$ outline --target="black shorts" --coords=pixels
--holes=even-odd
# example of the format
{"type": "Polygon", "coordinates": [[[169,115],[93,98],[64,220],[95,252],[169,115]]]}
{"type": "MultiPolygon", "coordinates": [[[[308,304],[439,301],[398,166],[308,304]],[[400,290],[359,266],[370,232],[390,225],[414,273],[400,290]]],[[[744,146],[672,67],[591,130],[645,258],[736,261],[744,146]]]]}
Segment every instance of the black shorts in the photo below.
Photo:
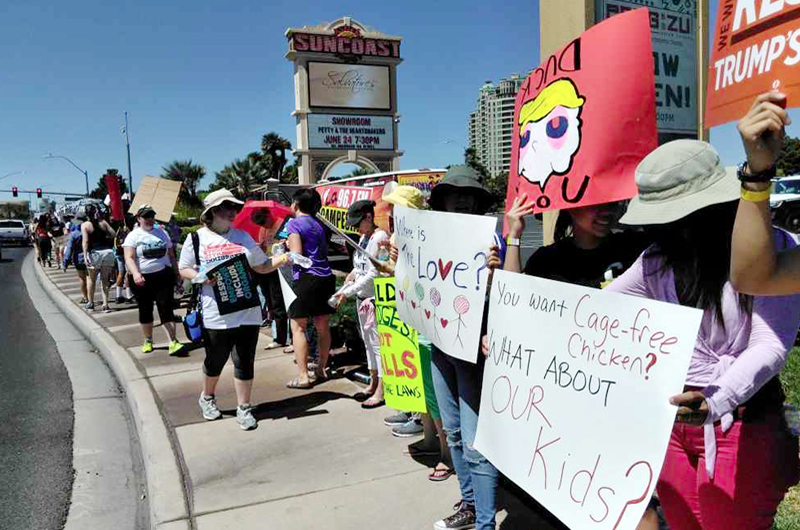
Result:
{"type": "Polygon", "coordinates": [[[301,275],[300,279],[295,283],[294,288],[297,298],[292,304],[289,310],[289,318],[303,318],[320,316],[333,314],[335,311],[328,303],[329,298],[336,292],[336,283],[335,276],[331,275],[322,277],[307,273],[301,275]]]}

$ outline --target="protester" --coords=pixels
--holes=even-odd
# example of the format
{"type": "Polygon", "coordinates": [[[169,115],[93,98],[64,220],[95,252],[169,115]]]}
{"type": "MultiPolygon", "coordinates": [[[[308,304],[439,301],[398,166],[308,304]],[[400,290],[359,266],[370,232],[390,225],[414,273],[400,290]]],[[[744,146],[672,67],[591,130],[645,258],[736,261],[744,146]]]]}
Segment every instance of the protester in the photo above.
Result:
{"type": "Polygon", "coordinates": [[[313,319],[317,335],[319,354],[319,361],[315,373],[315,382],[322,382],[327,376],[327,365],[331,342],[330,325],[329,319],[334,310],[328,303],[329,298],[336,292],[336,282],[328,261],[328,251],[327,234],[315,216],[321,208],[321,198],[316,190],[310,189],[301,189],[294,194],[291,208],[296,216],[287,223],[289,251],[309,258],[313,264],[307,269],[295,264],[292,277],[297,298],[289,309],[289,314],[298,373],[297,377],[286,384],[287,388],[302,389],[309,389],[313,384],[308,372],[308,353],[309,347],[306,334],[309,319],[313,319]]]}
{"type": "Polygon", "coordinates": [[[82,297],[78,303],[83,304],[88,303],[87,279],[87,273],[82,250],[82,233],[80,228],[80,224],[87,220],[85,214],[80,213],[76,216],[76,220],[70,228],[70,232],[66,237],[62,268],[65,272],[70,264],[74,266],[80,281],[80,286],[82,297]]]}
{"type": "Polygon", "coordinates": [[[49,215],[43,214],[38,218],[34,232],[36,243],[36,247],[38,251],[38,260],[43,267],[46,261],[48,266],[52,268],[52,235],[50,231],[49,215]]]}
{"type": "MultiPolygon", "coordinates": [[[[704,314],[683,392],[669,400],[679,408],[657,489],[669,528],[673,530],[749,529],[769,530],[783,495],[798,479],[798,440],[789,433],[783,412],[784,397],[778,375],[793,344],[800,319],[800,296],[754,297],[737,293],[729,282],[731,239],[740,187],[734,173],[722,167],[717,152],[707,143],[691,140],[677,140],[661,146],[643,160],[635,172],[640,195],[633,199],[621,223],[651,226],[654,242],[627,272],[608,286],[609,290],[702,309],[704,314]]],[[[783,248],[795,248],[794,239],[776,230],[775,235],[783,248]]],[[[753,116],[746,117],[744,126],[749,129],[753,116]]]]}
{"type": "Polygon", "coordinates": [[[63,257],[63,248],[65,241],[65,231],[63,223],[59,219],[57,214],[52,216],[50,227],[50,232],[52,236],[52,247],[55,257],[57,268],[61,268],[63,257]]]}
{"type": "Polygon", "coordinates": [[[170,355],[179,355],[184,349],[184,345],[177,340],[173,310],[174,286],[177,268],[176,260],[172,243],[168,235],[160,228],[155,226],[155,210],[148,204],[140,206],[136,214],[138,226],[126,236],[123,244],[125,261],[132,280],[138,306],[139,320],[144,338],[141,351],[146,354],[153,351],[153,302],[157,306],[161,322],[169,337],[168,351],[170,355]]]}
{"type": "MultiPolygon", "coordinates": [[[[205,420],[215,420],[222,416],[216,403],[215,392],[220,375],[229,357],[234,361],[234,383],[238,405],[236,413],[237,422],[244,431],[257,428],[257,421],[252,413],[251,396],[255,354],[261,321],[261,312],[258,306],[222,315],[210,279],[202,287],[201,303],[206,353],[203,369],[204,373],[204,385],[199,400],[199,405],[205,420]]],[[[205,209],[200,218],[206,226],[187,238],[181,250],[179,270],[182,278],[192,281],[198,274],[198,269],[204,273],[237,256],[244,255],[251,269],[258,273],[267,274],[288,261],[286,254],[269,258],[247,232],[230,227],[231,223],[243,204],[227,188],[211,192],[204,200],[205,209]]]]}
{"type": "Polygon", "coordinates": [[[126,259],[123,246],[127,236],[135,229],[136,218],[126,213],[123,221],[120,221],[115,234],[115,241],[114,245],[117,275],[115,285],[116,303],[120,304],[131,301],[132,297],[131,288],[130,284],[128,280],[129,276],[126,265],[126,259]],[[123,287],[125,290],[125,296],[123,296],[123,287]]]}
{"type": "MultiPolygon", "coordinates": [[[[614,232],[626,206],[621,201],[559,211],[554,232],[554,243],[540,248],[530,257],[522,270],[525,274],[589,287],[600,288],[629,268],[636,260],[646,246],[646,238],[642,233],[629,230],[624,232],[614,232]]],[[[521,272],[520,239],[525,229],[525,217],[533,214],[533,205],[524,194],[514,199],[505,217],[508,229],[507,248],[504,270],[512,272],[521,272]]],[[[637,530],[658,530],[657,499],[653,496],[637,530]]],[[[483,354],[488,355],[488,341],[484,335],[483,342],[483,354]]],[[[544,516],[552,522],[556,519],[549,512],[544,516]]]]}
{"type": "Polygon", "coordinates": [[[115,261],[113,248],[114,230],[106,220],[102,219],[97,206],[91,204],[86,206],[86,213],[88,220],[81,225],[84,259],[87,269],[87,279],[88,299],[86,309],[93,310],[96,285],[98,275],[100,275],[102,302],[102,309],[105,313],[110,311],[109,302],[109,291],[113,280],[115,261]]]}
{"type": "MultiPolygon", "coordinates": [[[[479,530],[495,529],[496,495],[498,473],[492,464],[474,448],[485,358],[480,354],[475,364],[449,356],[434,345],[432,349],[432,364],[433,380],[444,429],[461,491],[461,501],[455,505],[455,513],[435,523],[434,528],[438,530],[475,527],[479,530]]],[[[479,174],[469,166],[455,165],[449,168],[443,180],[431,191],[430,204],[433,210],[464,214],[481,215],[486,213],[492,202],[492,195],[483,187],[479,174]]],[[[504,245],[501,238],[496,235],[494,246],[498,248],[487,264],[490,269],[498,268],[502,262],[504,245]]]]}
{"type": "MultiPolygon", "coordinates": [[[[365,396],[369,396],[360,406],[365,409],[371,409],[385,405],[383,394],[381,357],[375,312],[375,295],[374,280],[379,274],[369,257],[378,258],[379,248],[384,242],[388,242],[389,236],[375,224],[375,202],[368,200],[355,201],[347,210],[347,225],[355,228],[360,233],[359,246],[367,253],[357,252],[353,253],[353,269],[346,279],[344,287],[337,296],[340,305],[346,298],[356,297],[356,306],[361,334],[365,347],[368,367],[370,374],[370,384],[364,392],[365,396]]],[[[388,260],[388,249],[384,248],[388,260]]]]}

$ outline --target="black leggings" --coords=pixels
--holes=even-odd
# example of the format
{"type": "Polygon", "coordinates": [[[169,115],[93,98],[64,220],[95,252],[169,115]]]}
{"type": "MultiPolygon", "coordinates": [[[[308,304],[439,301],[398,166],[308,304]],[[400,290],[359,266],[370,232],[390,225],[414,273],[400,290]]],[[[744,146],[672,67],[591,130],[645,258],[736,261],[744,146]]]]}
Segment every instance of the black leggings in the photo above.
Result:
{"type": "Polygon", "coordinates": [[[129,284],[136,298],[138,304],[139,320],[140,324],[150,324],[154,322],[153,305],[155,301],[162,324],[175,321],[173,309],[174,273],[170,266],[160,271],[143,275],[145,282],[144,286],[137,286],[132,277],[129,277],[129,284]]]}
{"type": "Polygon", "coordinates": [[[233,359],[235,378],[244,381],[252,380],[254,376],[254,361],[260,326],[252,325],[245,325],[236,328],[216,330],[212,329],[205,329],[206,338],[205,343],[206,355],[203,369],[205,374],[210,377],[219,377],[229,356],[233,359]]]}

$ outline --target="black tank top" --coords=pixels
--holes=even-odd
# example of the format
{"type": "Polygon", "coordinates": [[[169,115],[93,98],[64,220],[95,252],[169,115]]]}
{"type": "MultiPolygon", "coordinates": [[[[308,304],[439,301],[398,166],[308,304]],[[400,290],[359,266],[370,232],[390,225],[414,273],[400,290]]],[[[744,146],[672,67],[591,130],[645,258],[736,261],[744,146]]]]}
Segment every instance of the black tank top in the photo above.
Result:
{"type": "Polygon", "coordinates": [[[113,239],[101,228],[99,223],[92,222],[93,230],[91,234],[89,234],[89,249],[94,250],[109,249],[113,248],[113,239]]]}

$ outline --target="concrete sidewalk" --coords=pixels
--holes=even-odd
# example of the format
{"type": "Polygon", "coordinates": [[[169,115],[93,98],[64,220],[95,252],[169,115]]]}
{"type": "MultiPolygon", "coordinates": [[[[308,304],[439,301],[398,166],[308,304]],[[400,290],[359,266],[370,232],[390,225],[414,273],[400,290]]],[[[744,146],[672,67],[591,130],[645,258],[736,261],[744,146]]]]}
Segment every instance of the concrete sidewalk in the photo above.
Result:
{"type": "MultiPolygon", "coordinates": [[[[46,269],[38,276],[57,304],[71,307],[68,314],[82,330],[100,328],[108,332],[117,344],[106,344],[108,336],[95,329],[90,337],[104,356],[126,354],[137,370],[114,369],[123,386],[139,380],[150,387],[160,418],[147,406],[131,406],[140,429],[153,430],[140,435],[146,460],[152,527],[166,530],[291,529],[351,529],[369,527],[396,530],[431,529],[434,521],[449,515],[460,494],[455,476],[440,484],[426,479],[436,461],[419,462],[401,453],[412,440],[394,438],[382,421],[393,409],[362,410],[352,396],[363,388],[340,375],[308,391],[286,389],[283,384],[296,375],[293,355],[285,355],[281,349],[265,350],[270,340],[266,327],[262,332],[257,351],[253,396],[259,428],[245,433],[235,421],[236,402],[230,365],[222,375],[216,395],[224,418],[210,423],[202,419],[197,402],[201,390],[204,349],[196,349],[186,358],[168,357],[166,332],[159,325],[154,332],[155,352],[143,356],[135,305],[114,305],[112,313],[88,313],[77,306],[81,291],[75,272],[46,269]],[[95,326],[87,325],[87,315],[94,319],[95,326]]],[[[508,530],[519,528],[550,528],[504,491],[500,500],[499,527],[508,530]]],[[[112,367],[129,360],[107,360],[112,367]]],[[[139,393],[146,402],[150,395],[139,393]]]]}

